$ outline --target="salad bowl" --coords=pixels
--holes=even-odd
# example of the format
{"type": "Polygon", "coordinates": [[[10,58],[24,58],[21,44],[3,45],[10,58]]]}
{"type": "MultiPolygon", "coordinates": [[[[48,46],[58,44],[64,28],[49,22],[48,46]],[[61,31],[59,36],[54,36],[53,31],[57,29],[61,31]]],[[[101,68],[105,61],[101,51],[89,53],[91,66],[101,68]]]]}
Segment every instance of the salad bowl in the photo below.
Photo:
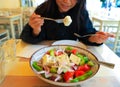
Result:
{"type": "Polygon", "coordinates": [[[86,81],[94,76],[98,71],[100,66],[99,64],[94,62],[94,61],[98,61],[97,57],[88,50],[86,49],[75,46],[69,45],[54,45],[52,46],[44,47],[36,51],[31,57],[30,62],[30,66],[33,71],[38,77],[39,78],[44,81],[51,84],[61,86],[74,86],[79,85],[85,81],[86,81]]]}

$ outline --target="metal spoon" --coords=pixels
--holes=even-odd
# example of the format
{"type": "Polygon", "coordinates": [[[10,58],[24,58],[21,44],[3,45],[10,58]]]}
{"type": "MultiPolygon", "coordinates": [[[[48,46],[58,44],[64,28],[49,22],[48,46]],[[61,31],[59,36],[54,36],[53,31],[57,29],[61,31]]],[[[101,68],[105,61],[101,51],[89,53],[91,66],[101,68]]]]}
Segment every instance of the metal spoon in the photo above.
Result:
{"type": "Polygon", "coordinates": [[[43,19],[48,20],[55,21],[57,23],[63,23],[63,19],[56,19],[50,18],[42,17],[43,19]]]}
{"type": "Polygon", "coordinates": [[[94,62],[101,65],[105,66],[112,69],[114,68],[115,64],[106,62],[100,61],[92,61],[94,62]]]}

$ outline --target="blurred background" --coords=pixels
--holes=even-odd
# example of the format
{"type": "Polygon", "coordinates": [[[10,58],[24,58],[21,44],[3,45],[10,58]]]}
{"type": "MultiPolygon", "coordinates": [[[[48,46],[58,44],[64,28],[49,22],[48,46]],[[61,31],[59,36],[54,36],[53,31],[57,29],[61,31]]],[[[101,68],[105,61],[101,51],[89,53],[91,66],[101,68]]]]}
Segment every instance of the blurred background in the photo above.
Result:
{"type": "MultiPolygon", "coordinates": [[[[28,21],[30,16],[34,11],[36,7],[44,2],[46,0],[0,0],[0,44],[1,44],[8,39],[12,38],[16,38],[19,39],[19,36],[21,32],[23,27],[28,21]]],[[[102,31],[109,32],[116,34],[116,36],[115,38],[111,38],[107,41],[105,43],[109,48],[113,50],[116,54],[120,56],[120,38],[119,34],[120,26],[120,14],[119,16],[120,10],[120,0],[87,0],[87,9],[89,13],[90,18],[93,23],[94,27],[98,30],[102,31]]]]}

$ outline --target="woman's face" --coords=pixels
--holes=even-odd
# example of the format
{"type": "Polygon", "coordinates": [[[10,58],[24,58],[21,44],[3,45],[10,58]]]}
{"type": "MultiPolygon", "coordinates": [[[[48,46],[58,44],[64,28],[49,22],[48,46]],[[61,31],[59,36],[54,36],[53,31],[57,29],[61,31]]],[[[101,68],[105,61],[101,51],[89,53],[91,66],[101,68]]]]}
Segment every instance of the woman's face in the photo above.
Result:
{"type": "Polygon", "coordinates": [[[68,11],[76,5],[77,1],[78,0],[56,0],[56,4],[58,5],[58,8],[60,12],[67,12],[68,11]]]}

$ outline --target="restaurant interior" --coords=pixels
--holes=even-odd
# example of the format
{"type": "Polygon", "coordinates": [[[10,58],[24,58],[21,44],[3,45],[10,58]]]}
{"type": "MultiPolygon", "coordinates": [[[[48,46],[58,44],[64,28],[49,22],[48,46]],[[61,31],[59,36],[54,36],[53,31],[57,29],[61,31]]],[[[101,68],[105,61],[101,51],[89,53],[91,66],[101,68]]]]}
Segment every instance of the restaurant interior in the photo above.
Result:
{"type": "MultiPolygon", "coordinates": [[[[33,12],[37,6],[44,2],[46,0],[1,0],[0,3],[0,44],[1,44],[8,39],[12,38],[16,38],[18,39],[23,27],[28,21],[30,16],[33,12]],[[7,17],[8,16],[11,21],[6,21],[5,16],[7,17]],[[15,3],[14,5],[12,4],[15,3]]],[[[120,40],[119,36],[120,22],[120,14],[119,16],[120,8],[120,0],[87,0],[87,7],[89,14],[90,17],[92,22],[93,22],[94,27],[98,30],[108,32],[114,33],[117,36],[114,38],[109,38],[105,43],[107,46],[120,56],[120,40]],[[95,4],[92,3],[94,2],[95,4]],[[110,7],[109,5],[110,3],[110,7]]]]}
{"type": "MultiPolygon", "coordinates": [[[[31,44],[23,42],[20,38],[19,38],[24,26],[28,23],[29,19],[29,18],[34,11],[38,5],[42,4],[42,3],[47,0],[0,0],[0,87],[119,87],[120,85],[120,0],[86,0],[86,5],[89,15],[90,18],[96,30],[101,31],[107,32],[115,34],[115,37],[110,38],[100,46],[88,46],[78,41],[68,40],[48,41],[44,41],[37,44],[31,44]],[[52,63],[47,61],[47,60],[51,60],[53,64],[52,58],[55,58],[56,55],[52,48],[56,47],[55,49],[62,51],[62,55],[64,53],[65,49],[64,45],[65,45],[69,48],[66,49],[69,49],[67,57],[63,55],[63,58],[58,57],[58,60],[62,60],[53,63],[59,64],[57,63],[60,62],[59,66],[61,66],[60,69],[64,68],[64,70],[62,70],[62,75],[67,72],[67,69],[72,69],[77,71],[76,64],[74,64],[75,67],[72,66],[74,62],[78,63],[77,67],[80,66],[87,65],[89,61],[90,63],[92,60],[93,67],[86,67],[93,71],[91,72],[93,73],[86,74],[83,73],[84,77],[85,76],[91,75],[93,75],[87,78],[82,77],[73,80],[79,82],[71,83],[73,82],[68,83],[64,82],[61,83],[50,80],[46,80],[46,78],[42,78],[46,75],[50,76],[44,72],[49,69],[45,66],[38,66],[42,63],[40,61],[43,57],[47,58],[42,60],[47,64],[52,63]],[[74,50],[78,49],[76,55],[78,54],[78,56],[74,56],[70,58],[70,56],[71,49],[68,45],[72,46],[71,47],[75,48],[74,50]],[[51,55],[53,56],[48,59],[47,57],[43,56],[45,54],[51,55]],[[66,67],[66,62],[70,62],[66,67]],[[69,68],[68,67],[68,65],[72,65],[69,68]],[[82,79],[81,82],[77,80],[82,79]],[[43,71],[39,71],[42,68],[43,71]],[[78,53],[82,54],[83,55],[79,55],[78,53]],[[45,73],[44,75],[40,73],[45,73]],[[61,67],[65,65],[65,67],[61,67]],[[51,51],[52,53],[48,52],[51,51]],[[67,61],[68,56],[69,58],[67,61]],[[37,67],[37,69],[34,68],[37,67]]],[[[67,73],[66,76],[70,76],[67,73]]],[[[56,65],[52,67],[56,67],[56,65]]],[[[58,67],[57,69],[60,71],[58,67]]],[[[90,70],[86,71],[87,72],[90,70]]]]}

